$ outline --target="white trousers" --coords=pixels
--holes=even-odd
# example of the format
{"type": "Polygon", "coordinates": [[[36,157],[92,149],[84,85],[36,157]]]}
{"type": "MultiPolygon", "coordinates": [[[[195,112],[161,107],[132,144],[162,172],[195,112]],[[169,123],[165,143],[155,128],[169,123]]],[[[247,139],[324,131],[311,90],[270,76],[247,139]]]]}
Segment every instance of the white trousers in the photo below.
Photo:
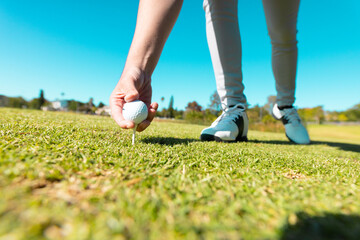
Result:
{"type": "MultiPolygon", "coordinates": [[[[206,18],[206,32],[217,85],[217,90],[224,108],[240,103],[246,104],[242,74],[242,55],[240,34],[238,22],[238,0],[204,0],[203,4],[206,18]]],[[[296,37],[297,31],[297,18],[300,0],[263,0],[263,5],[269,34],[272,46],[272,66],[274,77],[276,82],[277,98],[277,102],[279,106],[292,105],[295,100],[295,84],[297,65],[297,41],[296,37]]]]}

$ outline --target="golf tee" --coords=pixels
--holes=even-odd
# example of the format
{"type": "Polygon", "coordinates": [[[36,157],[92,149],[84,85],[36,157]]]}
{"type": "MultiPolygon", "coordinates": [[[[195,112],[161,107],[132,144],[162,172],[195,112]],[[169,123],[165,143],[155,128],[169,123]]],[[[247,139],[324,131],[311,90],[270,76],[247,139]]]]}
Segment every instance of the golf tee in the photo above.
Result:
{"type": "Polygon", "coordinates": [[[137,123],[133,129],[132,141],[132,145],[136,144],[135,143],[135,135],[136,133],[137,123]]]}

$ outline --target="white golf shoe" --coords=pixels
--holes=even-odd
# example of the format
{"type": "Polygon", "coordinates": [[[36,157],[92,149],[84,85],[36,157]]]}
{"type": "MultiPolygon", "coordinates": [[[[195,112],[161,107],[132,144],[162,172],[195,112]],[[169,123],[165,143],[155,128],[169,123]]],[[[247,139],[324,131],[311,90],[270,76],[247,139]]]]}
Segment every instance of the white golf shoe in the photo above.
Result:
{"type": "Polygon", "coordinates": [[[210,127],[203,129],[201,133],[200,139],[204,141],[234,142],[239,141],[247,141],[248,123],[248,118],[243,104],[238,104],[228,108],[224,110],[222,114],[212,123],[210,127]]]}
{"type": "Polygon", "coordinates": [[[287,138],[291,141],[297,144],[308,144],[310,143],[310,139],[308,133],[306,129],[302,123],[300,118],[295,108],[291,107],[293,106],[286,107],[280,110],[277,104],[275,104],[272,110],[272,114],[275,119],[280,120],[282,121],[284,125],[287,138]]]}

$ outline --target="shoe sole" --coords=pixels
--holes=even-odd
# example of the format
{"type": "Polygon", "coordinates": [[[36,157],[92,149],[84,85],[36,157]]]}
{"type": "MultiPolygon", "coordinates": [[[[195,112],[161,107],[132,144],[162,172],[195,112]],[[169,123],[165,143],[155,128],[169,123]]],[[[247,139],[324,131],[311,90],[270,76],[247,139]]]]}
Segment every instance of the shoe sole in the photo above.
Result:
{"type": "Polygon", "coordinates": [[[241,142],[247,142],[248,140],[248,138],[246,137],[242,137],[238,138],[235,140],[223,140],[220,138],[215,136],[215,138],[214,136],[216,142],[232,143],[241,142]]]}
{"type": "Polygon", "coordinates": [[[202,141],[215,141],[214,135],[206,134],[201,134],[200,139],[202,141]]]}
{"type": "Polygon", "coordinates": [[[203,141],[209,141],[224,142],[228,143],[241,142],[247,142],[248,140],[247,136],[238,138],[235,140],[224,140],[220,138],[213,135],[206,134],[202,134],[200,137],[200,140],[203,141]]]}

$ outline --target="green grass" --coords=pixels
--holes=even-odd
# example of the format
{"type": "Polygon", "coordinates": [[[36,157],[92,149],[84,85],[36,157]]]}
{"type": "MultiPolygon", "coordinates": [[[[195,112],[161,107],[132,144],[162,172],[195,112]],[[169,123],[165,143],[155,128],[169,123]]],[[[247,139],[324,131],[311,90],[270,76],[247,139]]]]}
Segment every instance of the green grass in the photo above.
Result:
{"type": "Polygon", "coordinates": [[[311,125],[310,124],[309,129],[311,135],[316,137],[316,139],[320,140],[339,141],[350,143],[359,144],[360,142],[360,125],[354,126],[343,126],[321,125],[311,125]]]}
{"type": "Polygon", "coordinates": [[[300,146],[289,143],[283,133],[266,133],[254,131],[249,132],[249,142],[230,144],[198,141],[198,136],[203,126],[164,122],[154,122],[150,128],[137,136],[137,146],[131,146],[131,131],[121,130],[110,118],[75,114],[6,109],[0,109],[0,239],[203,239],[360,239],[360,189],[359,185],[360,153],[359,127],[309,126],[314,145],[300,146]],[[335,131],[340,134],[328,134],[335,131]]]}

